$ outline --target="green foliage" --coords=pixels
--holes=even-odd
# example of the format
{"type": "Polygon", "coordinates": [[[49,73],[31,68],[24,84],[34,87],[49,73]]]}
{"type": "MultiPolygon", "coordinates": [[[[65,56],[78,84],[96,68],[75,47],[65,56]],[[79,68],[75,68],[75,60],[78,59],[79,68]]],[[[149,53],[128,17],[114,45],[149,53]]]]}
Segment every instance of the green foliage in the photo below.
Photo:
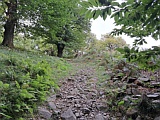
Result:
{"type": "Polygon", "coordinates": [[[51,69],[49,65],[45,61],[37,62],[39,63],[34,63],[31,61],[22,59],[20,62],[19,59],[13,58],[8,58],[1,62],[6,62],[6,68],[3,70],[1,70],[2,74],[1,78],[3,78],[3,81],[1,81],[1,104],[3,104],[1,107],[1,113],[2,113],[15,119],[18,116],[24,115],[24,113],[33,113],[33,109],[35,109],[36,104],[45,100],[49,90],[51,87],[55,87],[55,83],[54,82],[51,78],[51,69]]]}
{"type": "Polygon", "coordinates": [[[104,21],[107,17],[107,15],[113,18],[114,18],[116,26],[121,26],[121,28],[119,29],[114,29],[112,33],[114,35],[118,35],[124,33],[132,37],[136,37],[138,38],[135,42],[135,44],[141,44],[146,43],[145,39],[142,37],[146,37],[150,35],[155,39],[157,40],[160,39],[160,26],[159,28],[160,20],[159,22],[160,10],[159,12],[160,6],[159,8],[160,1],[158,0],[146,0],[138,1],[130,0],[124,1],[121,3],[116,2],[116,0],[105,0],[107,1],[99,0],[91,0],[87,1],[82,1],[81,4],[86,13],[86,17],[91,18],[97,18],[97,16],[99,16],[103,17],[104,21]],[[98,5],[99,7],[99,8],[97,7],[98,5]]]}
{"type": "Polygon", "coordinates": [[[123,48],[117,48],[117,49],[120,53],[124,54],[124,58],[127,58],[129,62],[135,58],[136,60],[137,56],[136,53],[137,53],[140,51],[134,47],[130,49],[129,47],[125,47],[123,48]]]}
{"type": "Polygon", "coordinates": [[[111,51],[115,50],[117,48],[122,48],[128,45],[126,44],[125,40],[120,37],[115,37],[108,34],[104,34],[106,35],[102,35],[101,41],[96,41],[99,42],[100,46],[100,48],[101,48],[111,51]]]}
{"type": "Polygon", "coordinates": [[[122,101],[118,102],[118,106],[125,105],[123,104],[125,103],[123,99],[122,101]]]}
{"type": "MultiPolygon", "coordinates": [[[[35,42],[36,46],[41,46],[42,42],[36,42],[35,41],[37,38],[42,37],[43,39],[43,45],[50,44],[53,46],[53,44],[57,45],[58,44],[62,44],[67,47],[73,50],[77,49],[81,49],[81,47],[85,45],[84,41],[86,36],[86,34],[90,29],[90,25],[89,21],[84,18],[84,15],[80,15],[81,7],[79,7],[79,0],[53,0],[55,1],[48,0],[42,1],[44,0],[36,0],[38,1],[30,0],[26,1],[26,0],[19,0],[9,1],[4,0],[0,1],[0,15],[3,17],[0,17],[0,29],[2,33],[5,30],[1,30],[7,22],[5,21],[9,20],[8,16],[12,15],[13,17],[9,19],[16,19],[15,35],[20,34],[18,33],[23,33],[25,39],[18,40],[16,36],[14,41],[16,45],[15,46],[22,47],[23,46],[28,49],[29,48],[34,49],[35,48],[35,42]],[[6,10],[10,9],[8,5],[14,3],[14,6],[17,6],[13,14],[11,11],[10,15],[6,14],[6,10]],[[27,38],[32,38],[31,40],[27,38]],[[22,40],[23,42],[20,41],[22,40]],[[25,47],[24,45],[25,42],[25,47]],[[28,46],[29,43],[29,47],[28,46]]],[[[7,45],[5,46],[10,46],[11,48],[11,45],[7,45]]]]}
{"type": "Polygon", "coordinates": [[[97,40],[94,34],[90,33],[87,38],[86,41],[86,49],[85,47],[86,51],[84,52],[87,52],[89,54],[93,54],[93,52],[99,55],[100,55],[109,51],[110,53],[111,55],[113,51],[114,52],[116,48],[123,48],[124,46],[128,46],[124,40],[120,37],[115,37],[108,34],[102,35],[102,36],[101,40],[97,40]]]}
{"type": "Polygon", "coordinates": [[[124,49],[120,48],[116,49],[124,55],[124,56],[122,57],[127,58],[128,61],[134,63],[136,63],[141,67],[139,68],[151,70],[159,69],[160,65],[159,67],[160,60],[159,62],[160,48],[156,46],[154,46],[150,49],[149,49],[141,51],[138,49],[134,48],[134,47],[130,49],[131,48],[125,47],[124,49]]]}
{"type": "Polygon", "coordinates": [[[36,55],[33,53],[28,53],[15,51],[11,51],[4,49],[0,49],[1,53],[0,54],[0,66],[1,64],[0,73],[1,71],[0,78],[1,78],[0,83],[0,119],[4,120],[8,119],[12,119],[17,120],[22,119],[29,115],[29,116],[33,115],[33,113],[36,109],[38,104],[42,103],[46,99],[48,94],[49,94],[50,88],[58,89],[58,84],[57,86],[56,80],[60,78],[62,76],[66,75],[70,67],[63,59],[53,59],[49,57],[46,56],[36,55]]]}
{"type": "Polygon", "coordinates": [[[54,44],[58,46],[58,45],[62,45],[65,47],[69,48],[74,51],[74,50],[81,49],[82,45],[83,47],[85,43],[84,42],[86,35],[86,33],[90,30],[90,26],[89,21],[84,18],[84,15],[80,15],[81,8],[80,8],[78,4],[80,2],[76,0],[69,1],[71,0],[59,0],[61,1],[56,1],[50,2],[54,4],[47,4],[45,10],[44,8],[40,8],[41,14],[42,17],[38,18],[38,20],[35,24],[35,26],[31,26],[32,30],[33,28],[32,34],[35,36],[40,36],[44,38],[44,43],[53,45],[54,44]],[[60,5],[61,3],[62,5],[62,6],[60,5]],[[50,14],[45,14],[48,13],[50,14]]]}

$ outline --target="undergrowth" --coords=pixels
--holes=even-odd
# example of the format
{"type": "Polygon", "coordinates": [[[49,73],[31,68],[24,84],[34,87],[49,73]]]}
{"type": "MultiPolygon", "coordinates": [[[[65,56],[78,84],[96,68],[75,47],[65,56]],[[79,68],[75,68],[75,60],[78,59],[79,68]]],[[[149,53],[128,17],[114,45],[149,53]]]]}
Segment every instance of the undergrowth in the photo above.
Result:
{"type": "Polygon", "coordinates": [[[21,120],[25,119],[28,115],[33,117],[33,114],[39,104],[46,100],[48,94],[49,95],[50,88],[58,89],[57,80],[67,75],[69,70],[71,69],[71,67],[65,60],[57,58],[51,57],[36,53],[28,52],[24,52],[15,50],[11,50],[6,48],[0,48],[0,102],[0,119],[3,120],[21,120]]]}

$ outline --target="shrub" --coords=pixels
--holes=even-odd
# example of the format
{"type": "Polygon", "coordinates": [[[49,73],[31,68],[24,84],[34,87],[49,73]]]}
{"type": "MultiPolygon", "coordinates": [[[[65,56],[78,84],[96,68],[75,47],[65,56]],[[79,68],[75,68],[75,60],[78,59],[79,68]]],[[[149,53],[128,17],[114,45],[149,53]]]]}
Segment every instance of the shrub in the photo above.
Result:
{"type": "Polygon", "coordinates": [[[156,46],[152,46],[152,48],[145,50],[140,51],[139,48],[134,48],[136,47],[131,48],[131,49],[127,47],[124,47],[124,49],[121,48],[117,49],[120,53],[122,53],[124,58],[126,58],[129,62],[133,63],[137,63],[141,69],[148,70],[154,70],[152,71],[159,69],[160,65],[159,66],[160,60],[159,61],[160,51],[160,47],[156,46]]]}

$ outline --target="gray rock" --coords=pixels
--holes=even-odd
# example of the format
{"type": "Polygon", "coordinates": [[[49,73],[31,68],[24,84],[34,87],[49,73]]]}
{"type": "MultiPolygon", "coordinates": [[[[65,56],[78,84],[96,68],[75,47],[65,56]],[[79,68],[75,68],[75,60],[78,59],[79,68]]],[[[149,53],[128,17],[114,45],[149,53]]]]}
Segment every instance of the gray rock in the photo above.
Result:
{"type": "Polygon", "coordinates": [[[47,110],[43,108],[39,108],[38,111],[41,117],[45,118],[46,119],[50,119],[52,115],[52,113],[47,110]]]}
{"type": "Polygon", "coordinates": [[[127,102],[130,101],[131,97],[130,96],[126,96],[122,99],[127,102]]]}
{"type": "Polygon", "coordinates": [[[160,85],[160,82],[152,82],[151,85],[155,87],[158,87],[159,89],[160,85]]]}
{"type": "Polygon", "coordinates": [[[91,111],[87,108],[82,108],[81,110],[83,114],[89,114],[90,112],[91,111]]]}
{"type": "Polygon", "coordinates": [[[58,103],[56,103],[56,107],[59,109],[62,109],[63,108],[62,104],[58,103]]]}
{"type": "Polygon", "coordinates": [[[105,120],[110,120],[110,115],[106,115],[105,117],[104,115],[105,120]]]}
{"type": "Polygon", "coordinates": [[[79,104],[75,104],[75,107],[80,108],[82,106],[79,104]]]}
{"type": "Polygon", "coordinates": [[[70,108],[68,110],[61,114],[61,118],[65,120],[76,120],[76,116],[75,116],[70,108]]]}
{"type": "Polygon", "coordinates": [[[80,120],[88,120],[84,117],[80,118],[78,119],[80,120]]]}
{"type": "Polygon", "coordinates": [[[106,111],[108,108],[108,107],[102,104],[97,104],[96,106],[98,110],[102,111],[106,111]]]}
{"type": "Polygon", "coordinates": [[[75,116],[78,118],[81,116],[80,113],[75,113],[75,116]]]}
{"type": "Polygon", "coordinates": [[[87,99],[86,95],[82,94],[81,97],[86,100],[87,100],[87,99]]]}
{"type": "Polygon", "coordinates": [[[55,93],[55,91],[53,87],[52,87],[50,91],[51,93],[55,93]]]}
{"type": "Polygon", "coordinates": [[[125,72],[129,72],[130,70],[126,67],[124,67],[123,70],[125,72]]]}
{"type": "Polygon", "coordinates": [[[129,78],[127,82],[127,83],[131,83],[135,82],[136,79],[137,81],[137,78],[129,78]]]}
{"type": "Polygon", "coordinates": [[[122,114],[119,112],[117,112],[116,115],[118,117],[122,117],[122,114]]]}
{"type": "Polygon", "coordinates": [[[75,79],[71,77],[66,80],[73,82],[75,81],[75,79]]]}
{"type": "Polygon", "coordinates": [[[76,87],[75,89],[73,89],[70,91],[71,95],[74,95],[79,93],[79,91],[76,87]]]}
{"type": "Polygon", "coordinates": [[[159,117],[157,117],[153,120],[160,120],[160,115],[159,117]]]}
{"type": "Polygon", "coordinates": [[[111,120],[117,120],[117,118],[116,117],[112,117],[111,120]]]}
{"type": "Polygon", "coordinates": [[[56,94],[56,98],[62,98],[62,94],[56,94]]]}
{"type": "Polygon", "coordinates": [[[54,113],[52,114],[60,114],[61,112],[61,110],[54,110],[54,113]]]}
{"type": "Polygon", "coordinates": [[[95,116],[95,120],[105,120],[103,115],[101,114],[99,114],[95,116]]]}
{"type": "Polygon", "coordinates": [[[53,110],[57,109],[56,108],[56,105],[52,102],[48,102],[48,106],[53,110]]]}
{"type": "Polygon", "coordinates": [[[74,99],[75,97],[71,95],[66,97],[68,99],[74,99]]]}
{"type": "Polygon", "coordinates": [[[94,95],[95,96],[97,95],[95,94],[90,92],[86,95],[87,99],[92,99],[94,95]]]}
{"type": "Polygon", "coordinates": [[[84,92],[84,91],[80,85],[78,83],[77,85],[77,89],[82,92],[84,92]]]}
{"type": "Polygon", "coordinates": [[[114,76],[113,81],[121,80],[119,78],[115,77],[114,76]]]}
{"type": "Polygon", "coordinates": [[[127,120],[126,116],[125,116],[121,119],[123,120],[127,120]]]}
{"type": "Polygon", "coordinates": [[[117,83],[118,87],[125,89],[126,89],[126,85],[123,83],[117,83]]]}
{"type": "Polygon", "coordinates": [[[133,94],[132,93],[132,92],[131,88],[127,88],[129,89],[126,89],[126,93],[129,95],[133,94]]]}
{"type": "Polygon", "coordinates": [[[136,88],[140,87],[136,84],[135,84],[128,85],[132,88],[136,88]]]}
{"type": "Polygon", "coordinates": [[[138,80],[145,82],[149,82],[150,80],[150,78],[138,78],[138,80]]]}
{"type": "Polygon", "coordinates": [[[160,100],[153,100],[152,103],[157,104],[159,104],[160,106],[160,100]]]}
{"type": "Polygon", "coordinates": [[[141,120],[141,117],[139,116],[135,119],[137,120],[141,120]]]}
{"type": "Polygon", "coordinates": [[[104,91],[100,91],[99,94],[100,95],[104,95],[106,93],[104,91]]]}
{"type": "Polygon", "coordinates": [[[160,97],[160,94],[159,94],[153,93],[155,94],[148,94],[147,97],[152,99],[156,99],[160,97]]]}
{"type": "Polygon", "coordinates": [[[138,111],[134,109],[129,108],[126,112],[126,114],[127,116],[133,118],[131,119],[136,119],[138,115],[138,111]]]}
{"type": "Polygon", "coordinates": [[[48,102],[56,100],[56,95],[53,95],[49,97],[47,99],[48,102]]]}
{"type": "Polygon", "coordinates": [[[133,98],[141,98],[141,95],[133,95],[133,98]]]}
{"type": "Polygon", "coordinates": [[[132,93],[135,95],[140,95],[141,94],[139,90],[135,88],[132,88],[132,93]]]}

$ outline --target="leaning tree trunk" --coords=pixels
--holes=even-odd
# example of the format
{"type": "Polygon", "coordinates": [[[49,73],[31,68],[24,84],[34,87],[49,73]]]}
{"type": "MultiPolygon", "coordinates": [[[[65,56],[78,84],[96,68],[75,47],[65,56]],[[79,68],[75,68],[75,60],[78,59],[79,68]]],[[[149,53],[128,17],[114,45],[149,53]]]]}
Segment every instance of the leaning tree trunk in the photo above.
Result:
{"type": "Polygon", "coordinates": [[[62,43],[58,43],[57,46],[58,51],[57,54],[58,57],[62,57],[64,48],[66,46],[62,43]]]}
{"type": "Polygon", "coordinates": [[[17,15],[16,16],[17,10],[17,0],[13,1],[14,0],[10,0],[10,2],[5,2],[8,8],[7,13],[6,11],[7,20],[4,26],[4,31],[5,29],[4,33],[4,37],[2,43],[3,46],[12,47],[10,48],[14,47],[13,42],[14,35],[14,31],[17,19],[16,17],[17,15]]]}

